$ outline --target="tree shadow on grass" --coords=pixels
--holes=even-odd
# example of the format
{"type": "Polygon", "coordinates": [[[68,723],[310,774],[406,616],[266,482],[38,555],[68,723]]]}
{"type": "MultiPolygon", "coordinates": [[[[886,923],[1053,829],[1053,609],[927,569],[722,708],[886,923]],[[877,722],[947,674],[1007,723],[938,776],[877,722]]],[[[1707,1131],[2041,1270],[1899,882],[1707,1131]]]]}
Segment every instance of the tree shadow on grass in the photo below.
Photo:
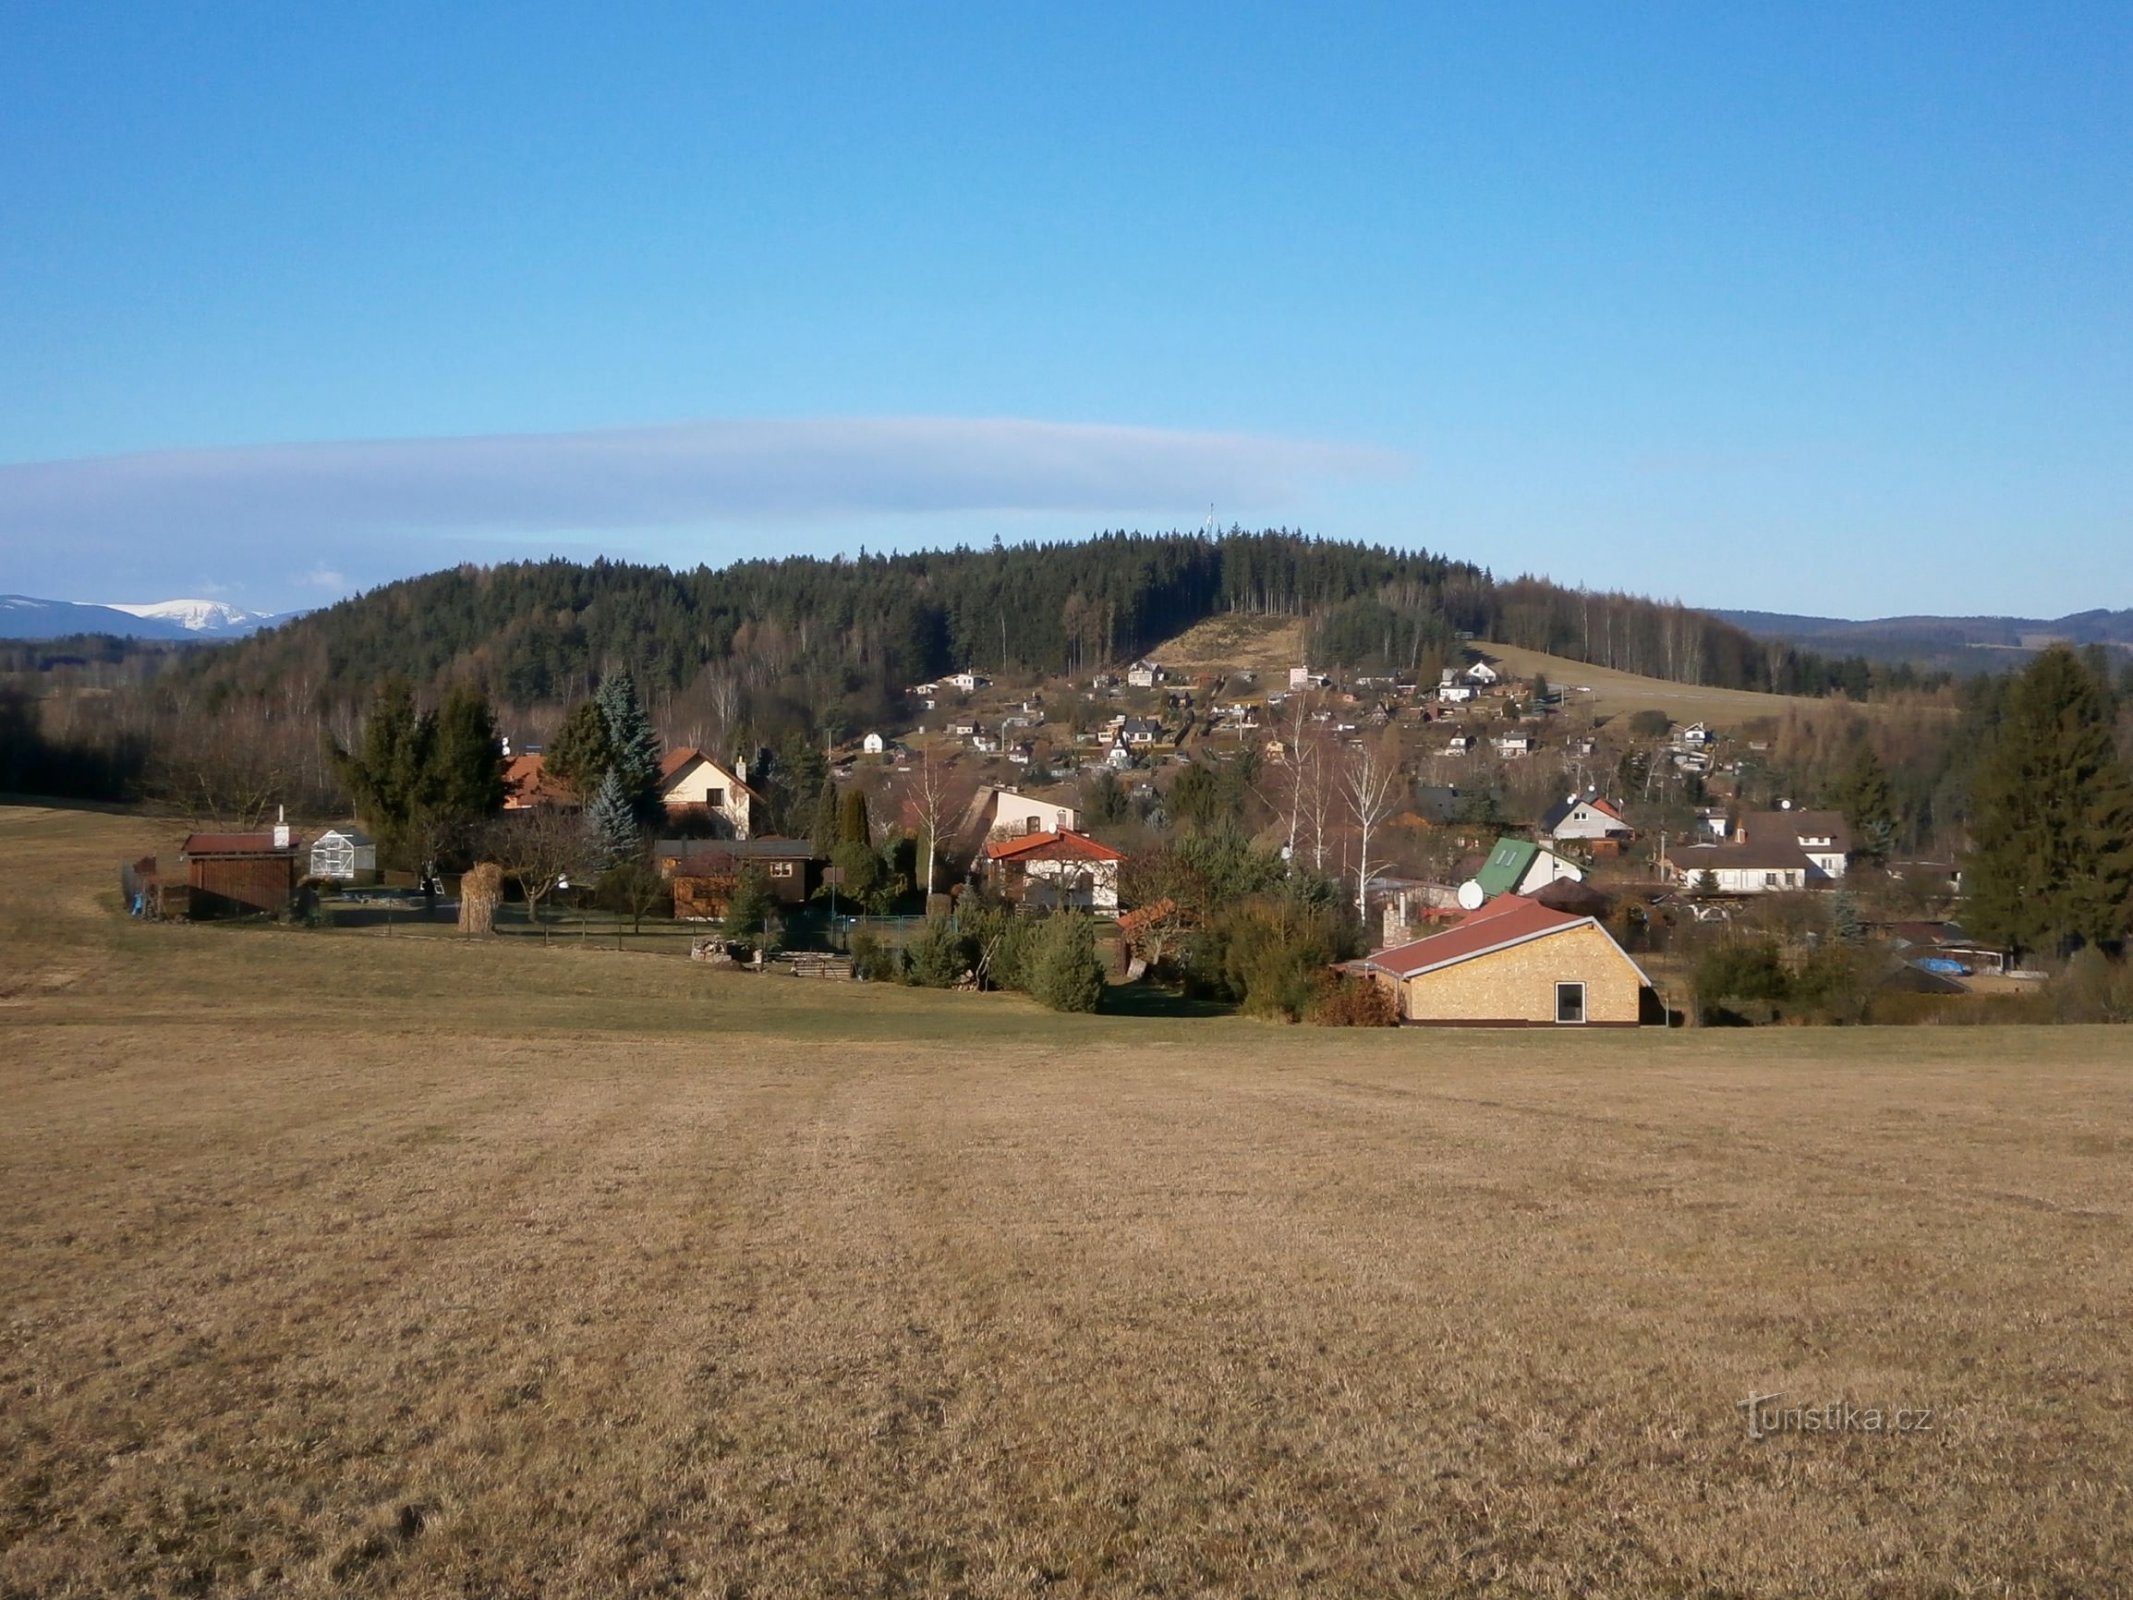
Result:
{"type": "Polygon", "coordinates": [[[1183,990],[1140,982],[1131,982],[1107,987],[1103,994],[1102,1012],[1108,1016],[1154,1019],[1195,1019],[1233,1016],[1237,1009],[1233,1004],[1186,994],[1183,990]]]}

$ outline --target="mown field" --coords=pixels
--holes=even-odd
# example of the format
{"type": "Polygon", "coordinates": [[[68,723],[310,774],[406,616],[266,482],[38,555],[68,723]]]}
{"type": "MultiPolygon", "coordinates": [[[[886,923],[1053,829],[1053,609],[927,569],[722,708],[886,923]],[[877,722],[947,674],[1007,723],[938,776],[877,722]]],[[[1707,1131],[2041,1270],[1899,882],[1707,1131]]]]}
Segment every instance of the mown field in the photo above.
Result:
{"type": "Polygon", "coordinates": [[[2133,1045],[2123,1031],[1967,1029],[1587,1036],[1343,1034],[1218,1019],[1056,1018],[1019,1000],[806,984],[573,945],[124,924],[102,905],[118,857],[165,841],[140,819],[10,807],[0,825],[0,1595],[2105,1595],[2133,1572],[2133,1411],[2125,1319],[2133,1300],[2133,1045]],[[1749,1437],[1741,1400],[1776,1390],[1792,1405],[1931,1410],[1927,1429],[1749,1437]]]}
{"type": "MultiPolygon", "coordinates": [[[[1542,674],[1557,689],[1572,690],[1581,685],[1591,692],[1566,696],[1565,710],[1590,710],[1605,718],[1645,709],[1659,710],[1679,724],[1701,721],[1730,730],[1761,719],[1781,718],[1789,711],[1827,711],[1831,700],[1680,683],[1624,672],[1515,646],[1480,640],[1472,648],[1523,679],[1542,674]]],[[[1239,670],[1282,673],[1305,660],[1303,619],[1227,614],[1208,619],[1151,652],[1152,659],[1188,672],[1239,670]]],[[[1856,708],[1868,716],[1885,714],[1889,708],[1881,703],[1860,702],[1856,708]]]]}

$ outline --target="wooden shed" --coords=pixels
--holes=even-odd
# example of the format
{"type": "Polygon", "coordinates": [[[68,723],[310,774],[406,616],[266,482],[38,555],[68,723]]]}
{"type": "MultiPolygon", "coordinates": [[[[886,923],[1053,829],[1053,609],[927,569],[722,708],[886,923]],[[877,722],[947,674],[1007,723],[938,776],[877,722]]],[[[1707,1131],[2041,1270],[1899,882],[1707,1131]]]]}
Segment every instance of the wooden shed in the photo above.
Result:
{"type": "Polygon", "coordinates": [[[188,836],[181,850],[190,898],[189,915],[196,920],[238,915],[279,913],[292,901],[307,860],[303,844],[284,824],[267,831],[239,833],[197,833],[188,836]]]}
{"type": "Polygon", "coordinates": [[[1529,898],[1506,894],[1447,930],[1411,943],[1378,951],[1349,967],[1374,978],[1394,993],[1402,1022],[1423,1025],[1508,1026],[1634,1026],[1664,1017],[1648,978],[1594,917],[1554,909],[1529,898]]]}

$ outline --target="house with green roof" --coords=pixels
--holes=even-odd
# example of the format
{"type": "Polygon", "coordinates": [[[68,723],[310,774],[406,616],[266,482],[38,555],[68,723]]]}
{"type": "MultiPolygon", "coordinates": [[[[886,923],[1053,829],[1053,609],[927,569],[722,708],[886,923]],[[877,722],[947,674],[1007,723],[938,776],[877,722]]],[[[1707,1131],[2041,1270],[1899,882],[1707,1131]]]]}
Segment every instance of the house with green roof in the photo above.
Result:
{"type": "Polygon", "coordinates": [[[1532,841],[1506,837],[1499,838],[1473,880],[1485,896],[1492,899],[1505,894],[1530,895],[1550,883],[1564,879],[1582,881],[1584,874],[1582,868],[1532,841]]]}

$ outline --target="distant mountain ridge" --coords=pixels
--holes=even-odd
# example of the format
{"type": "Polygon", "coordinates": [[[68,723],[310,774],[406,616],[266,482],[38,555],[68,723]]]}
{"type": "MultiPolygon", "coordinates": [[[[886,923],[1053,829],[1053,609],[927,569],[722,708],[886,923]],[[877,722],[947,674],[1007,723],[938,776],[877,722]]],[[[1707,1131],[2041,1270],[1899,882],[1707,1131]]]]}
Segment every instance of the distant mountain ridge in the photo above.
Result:
{"type": "Polygon", "coordinates": [[[1943,668],[1966,673],[1992,671],[2018,664],[2051,643],[2098,644],[2133,651],[2133,610],[2094,609],[2049,620],[2008,616],[1941,616],[1911,615],[1860,620],[1758,611],[1717,609],[1711,613],[1761,638],[1883,661],[1906,660],[1923,669],[1943,668]]]}
{"type": "Polygon", "coordinates": [[[275,615],[247,611],[223,602],[193,598],[141,603],[78,603],[11,594],[0,596],[0,638],[26,640],[52,639],[80,635],[102,635],[162,641],[214,641],[241,638],[301,615],[300,611],[275,615]]]}

